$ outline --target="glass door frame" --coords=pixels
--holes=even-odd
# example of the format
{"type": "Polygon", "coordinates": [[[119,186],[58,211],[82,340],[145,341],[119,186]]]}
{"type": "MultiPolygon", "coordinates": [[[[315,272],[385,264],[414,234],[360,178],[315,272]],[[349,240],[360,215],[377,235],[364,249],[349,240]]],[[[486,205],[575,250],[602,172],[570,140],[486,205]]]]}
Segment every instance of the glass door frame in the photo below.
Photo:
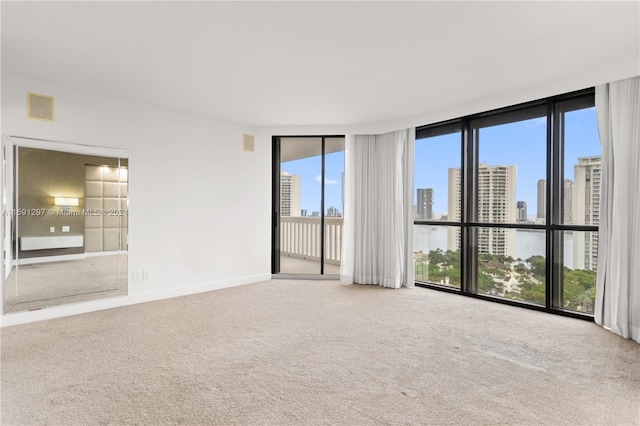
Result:
{"type": "Polygon", "coordinates": [[[325,205],[325,163],[326,151],[326,139],[345,138],[345,135],[287,135],[285,136],[272,136],[272,227],[271,274],[280,278],[291,278],[306,277],[310,278],[327,277],[333,277],[333,274],[325,274],[325,205]],[[280,253],[281,249],[280,232],[280,225],[281,167],[281,140],[291,138],[312,138],[321,139],[321,177],[320,228],[320,273],[308,275],[306,274],[282,274],[280,271],[280,253]]]}

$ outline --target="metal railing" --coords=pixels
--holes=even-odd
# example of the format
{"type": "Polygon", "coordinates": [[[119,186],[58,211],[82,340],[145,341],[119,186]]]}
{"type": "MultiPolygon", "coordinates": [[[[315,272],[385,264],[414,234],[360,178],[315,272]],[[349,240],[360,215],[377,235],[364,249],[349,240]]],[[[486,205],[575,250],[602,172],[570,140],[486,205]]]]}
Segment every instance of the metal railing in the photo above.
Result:
{"type": "MultiPolygon", "coordinates": [[[[280,226],[280,254],[287,256],[318,261],[320,260],[320,254],[321,222],[319,217],[290,217],[281,217],[280,226]]],[[[341,250],[343,230],[343,217],[325,217],[325,230],[324,234],[325,244],[325,263],[339,265],[341,257],[341,250]]]]}

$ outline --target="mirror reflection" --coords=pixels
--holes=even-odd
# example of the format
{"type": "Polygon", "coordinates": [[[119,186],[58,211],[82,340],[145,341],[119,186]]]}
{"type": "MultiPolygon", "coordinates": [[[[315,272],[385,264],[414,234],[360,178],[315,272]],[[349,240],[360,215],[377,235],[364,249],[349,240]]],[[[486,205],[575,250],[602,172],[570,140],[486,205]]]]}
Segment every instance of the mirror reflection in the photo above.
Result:
{"type": "Polygon", "coordinates": [[[128,286],[128,162],[126,151],[13,138],[6,138],[3,153],[4,176],[3,209],[3,308],[5,313],[35,310],[53,306],[127,294],[128,286]]]}

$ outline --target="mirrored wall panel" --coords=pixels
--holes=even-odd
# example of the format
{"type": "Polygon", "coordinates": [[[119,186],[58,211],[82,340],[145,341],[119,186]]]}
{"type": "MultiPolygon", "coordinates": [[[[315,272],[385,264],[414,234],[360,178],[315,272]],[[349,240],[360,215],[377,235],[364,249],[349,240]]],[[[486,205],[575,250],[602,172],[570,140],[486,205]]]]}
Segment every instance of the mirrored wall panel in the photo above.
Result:
{"type": "Polygon", "coordinates": [[[3,143],[3,260],[2,264],[3,292],[3,314],[35,310],[63,304],[75,303],[102,298],[127,295],[128,289],[128,211],[129,165],[127,151],[5,136],[3,143]]]}

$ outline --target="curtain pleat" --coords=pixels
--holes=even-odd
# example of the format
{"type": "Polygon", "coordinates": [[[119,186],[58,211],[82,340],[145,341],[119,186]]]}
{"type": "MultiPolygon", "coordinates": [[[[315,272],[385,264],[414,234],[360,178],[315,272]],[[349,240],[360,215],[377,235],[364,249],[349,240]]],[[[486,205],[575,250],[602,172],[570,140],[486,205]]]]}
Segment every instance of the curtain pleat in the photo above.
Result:
{"type": "Polygon", "coordinates": [[[414,135],[412,128],[381,135],[350,135],[346,137],[345,158],[345,203],[343,253],[341,264],[341,280],[346,283],[373,284],[394,288],[414,285],[413,273],[412,230],[413,155],[414,135]]]}
{"type": "Polygon", "coordinates": [[[611,83],[596,87],[596,107],[602,150],[602,169],[598,254],[598,267],[596,285],[595,322],[619,335],[640,342],[640,144],[640,76],[634,78],[611,83]]]}

